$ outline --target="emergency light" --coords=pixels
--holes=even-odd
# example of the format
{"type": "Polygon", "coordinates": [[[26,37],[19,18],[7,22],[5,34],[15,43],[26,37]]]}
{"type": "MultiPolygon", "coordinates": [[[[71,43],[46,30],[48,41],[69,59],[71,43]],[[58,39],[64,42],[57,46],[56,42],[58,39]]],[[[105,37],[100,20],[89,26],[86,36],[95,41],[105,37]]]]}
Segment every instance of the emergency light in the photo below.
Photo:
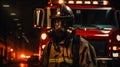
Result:
{"type": "Polygon", "coordinates": [[[70,4],[75,4],[88,5],[108,5],[109,4],[108,0],[53,0],[55,1],[51,0],[49,2],[49,4],[63,4],[61,3],[70,4]]]}

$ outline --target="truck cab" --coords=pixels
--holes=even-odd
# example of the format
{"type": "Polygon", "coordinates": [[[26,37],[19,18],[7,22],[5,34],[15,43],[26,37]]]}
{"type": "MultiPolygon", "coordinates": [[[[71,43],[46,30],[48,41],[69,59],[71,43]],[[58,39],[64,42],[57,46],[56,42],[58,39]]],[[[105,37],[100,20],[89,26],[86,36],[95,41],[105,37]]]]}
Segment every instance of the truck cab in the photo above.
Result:
{"type": "Polygon", "coordinates": [[[48,6],[47,6],[43,8],[36,8],[34,12],[34,28],[39,29],[40,31],[40,41],[39,50],[39,54],[42,55],[42,51],[43,51],[45,46],[50,40],[46,33],[47,29],[51,28],[52,23],[51,25],[52,20],[50,18],[51,15],[55,13],[56,9],[56,7],[60,4],[58,3],[63,3],[63,2],[69,6],[72,10],[74,14],[74,21],[72,25],[74,26],[72,27],[76,29],[75,33],[81,36],[88,40],[94,47],[96,52],[97,58],[97,60],[103,59],[112,60],[115,58],[120,58],[120,25],[119,27],[120,19],[120,11],[108,5],[109,4],[110,4],[108,0],[102,0],[104,1],[98,0],[63,0],[65,1],[59,0],[59,1],[53,2],[50,1],[48,6]]]}

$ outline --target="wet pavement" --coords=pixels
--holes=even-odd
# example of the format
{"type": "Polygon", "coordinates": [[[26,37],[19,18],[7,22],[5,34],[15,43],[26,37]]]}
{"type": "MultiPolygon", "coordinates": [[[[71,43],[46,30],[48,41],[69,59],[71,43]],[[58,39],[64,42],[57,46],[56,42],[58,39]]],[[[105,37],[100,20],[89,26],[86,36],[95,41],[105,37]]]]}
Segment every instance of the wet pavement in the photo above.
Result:
{"type": "MultiPolygon", "coordinates": [[[[39,65],[33,65],[35,64],[31,65],[30,65],[26,62],[10,62],[8,63],[3,65],[2,67],[39,67],[39,65]]],[[[1,66],[0,65],[0,67],[1,67],[1,66]]]]}
{"type": "MultiPolygon", "coordinates": [[[[6,64],[5,64],[2,66],[0,64],[0,67],[35,67],[39,67],[39,64],[32,64],[34,63],[28,64],[28,62],[10,62],[6,64]]],[[[99,61],[98,66],[96,67],[119,67],[120,65],[120,61],[106,61],[108,62],[103,61],[99,61]]]]}

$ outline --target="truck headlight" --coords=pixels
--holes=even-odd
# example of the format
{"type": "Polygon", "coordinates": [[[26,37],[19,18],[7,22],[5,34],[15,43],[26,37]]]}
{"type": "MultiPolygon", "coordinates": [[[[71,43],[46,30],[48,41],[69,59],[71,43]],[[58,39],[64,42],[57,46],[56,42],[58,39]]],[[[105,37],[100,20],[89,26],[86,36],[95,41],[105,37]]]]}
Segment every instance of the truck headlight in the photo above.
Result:
{"type": "Polygon", "coordinates": [[[44,49],[46,45],[42,45],[42,49],[44,49]]]}
{"type": "Polygon", "coordinates": [[[119,53],[112,53],[112,56],[115,57],[119,57],[119,53]]]}
{"type": "Polygon", "coordinates": [[[47,38],[47,34],[46,33],[42,33],[41,35],[41,39],[44,40],[47,38]]]}
{"type": "Polygon", "coordinates": [[[113,46],[112,49],[113,51],[120,50],[120,46],[113,46]]]}
{"type": "Polygon", "coordinates": [[[115,52],[117,50],[117,46],[113,46],[112,48],[115,52]]]}
{"type": "Polygon", "coordinates": [[[120,35],[119,34],[117,35],[116,36],[117,41],[120,41],[120,35]]]}

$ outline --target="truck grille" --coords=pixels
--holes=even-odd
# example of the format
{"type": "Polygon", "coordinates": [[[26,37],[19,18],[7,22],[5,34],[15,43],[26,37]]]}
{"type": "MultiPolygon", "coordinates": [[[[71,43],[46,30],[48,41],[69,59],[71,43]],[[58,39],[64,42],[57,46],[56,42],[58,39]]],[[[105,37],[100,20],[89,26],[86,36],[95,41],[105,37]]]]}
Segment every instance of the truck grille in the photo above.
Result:
{"type": "Polygon", "coordinates": [[[106,56],[108,52],[107,51],[107,46],[108,46],[107,42],[108,44],[107,40],[103,40],[91,39],[86,39],[94,46],[96,53],[97,57],[102,57],[106,56]]]}

